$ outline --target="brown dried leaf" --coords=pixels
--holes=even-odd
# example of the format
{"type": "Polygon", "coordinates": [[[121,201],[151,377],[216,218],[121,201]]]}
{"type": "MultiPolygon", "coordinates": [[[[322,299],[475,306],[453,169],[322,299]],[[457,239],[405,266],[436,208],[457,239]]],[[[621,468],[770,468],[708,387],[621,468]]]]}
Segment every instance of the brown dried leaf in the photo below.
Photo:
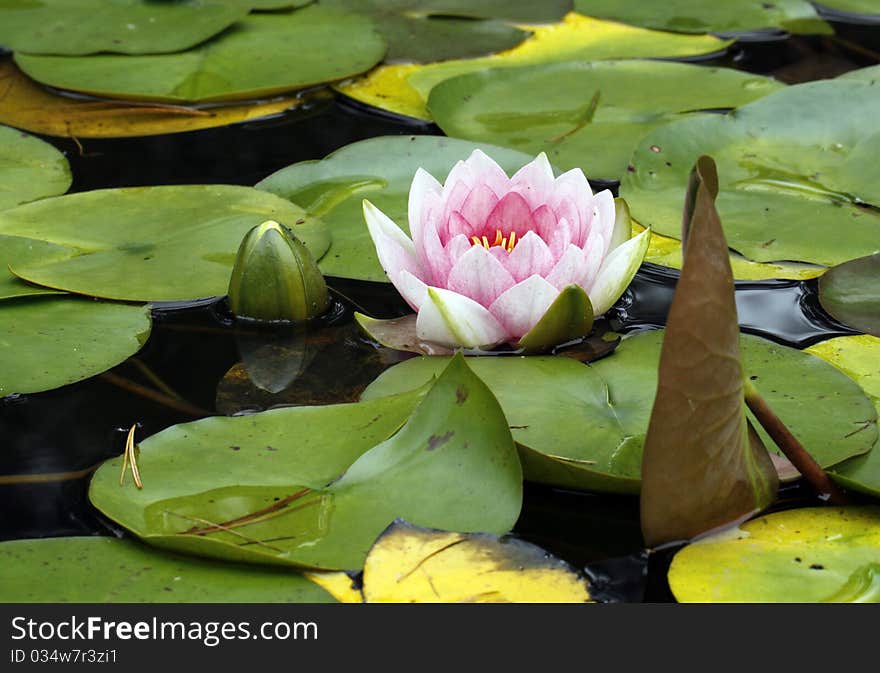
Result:
{"type": "Polygon", "coordinates": [[[660,363],[658,388],[645,443],[642,466],[641,523],[646,543],[651,546],[670,541],[686,539],[743,519],[768,505],[774,499],[779,481],[767,451],[750,443],[746,419],[733,279],[725,237],[714,205],[717,177],[713,159],[701,156],[693,170],[684,219],[687,240],[685,261],[667,322],[660,363]]]}

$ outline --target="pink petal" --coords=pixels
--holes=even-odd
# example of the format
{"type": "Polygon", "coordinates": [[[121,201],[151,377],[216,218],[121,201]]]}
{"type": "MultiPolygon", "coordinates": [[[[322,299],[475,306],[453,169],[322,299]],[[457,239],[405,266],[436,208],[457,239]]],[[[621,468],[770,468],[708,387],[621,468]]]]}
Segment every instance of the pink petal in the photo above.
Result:
{"type": "Polygon", "coordinates": [[[552,194],[555,181],[553,171],[546,154],[542,152],[531,162],[527,164],[514,174],[510,181],[512,190],[522,195],[529,204],[530,209],[536,209],[541,205],[548,202],[552,194]]]}
{"type": "Polygon", "coordinates": [[[464,347],[473,348],[494,346],[508,338],[506,331],[502,325],[491,315],[487,309],[469,298],[441,288],[429,287],[426,292],[425,300],[417,315],[416,332],[420,339],[451,347],[464,347]]]}
{"type": "Polygon", "coordinates": [[[483,229],[484,234],[493,238],[495,231],[499,230],[506,236],[515,231],[518,238],[522,238],[526,232],[535,228],[531,215],[531,209],[525,199],[520,195],[514,192],[509,192],[499,201],[486,220],[483,229]]]}
{"type": "Polygon", "coordinates": [[[468,297],[484,306],[488,306],[503,292],[515,284],[514,279],[498,259],[493,256],[490,252],[481,246],[474,245],[460,257],[451,270],[448,275],[446,286],[449,290],[468,297]]]}
{"type": "Polygon", "coordinates": [[[437,230],[437,235],[442,239],[445,234],[448,220],[448,214],[446,211],[446,204],[443,200],[442,196],[436,192],[428,190],[424,195],[422,199],[422,205],[418,223],[414,227],[412,219],[410,219],[409,228],[414,243],[418,246],[418,242],[422,229],[430,226],[437,230]]]}
{"type": "Polygon", "coordinates": [[[550,271],[553,266],[554,260],[549,248],[536,232],[530,231],[517,243],[512,251],[507,257],[505,266],[516,282],[520,282],[533,274],[537,274],[543,277],[550,271]]]}
{"type": "Polygon", "coordinates": [[[417,278],[426,278],[427,271],[419,264],[413,243],[399,227],[386,215],[367,200],[363,200],[363,210],[368,229],[376,249],[380,264],[392,281],[404,269],[417,278]]]}
{"type": "Polygon", "coordinates": [[[457,211],[453,211],[449,213],[447,229],[447,243],[452,240],[461,235],[465,236],[470,241],[469,233],[473,230],[472,224],[457,211]]]}
{"type": "Polygon", "coordinates": [[[582,219],[577,207],[571,200],[566,198],[559,201],[557,205],[553,210],[557,220],[565,219],[569,223],[571,230],[571,243],[582,246],[585,239],[586,230],[582,223],[582,219]]]}
{"type": "Polygon", "coordinates": [[[564,173],[556,180],[554,193],[550,203],[551,207],[555,210],[561,209],[563,202],[567,201],[573,204],[579,215],[579,240],[577,244],[581,245],[585,239],[593,219],[593,192],[581,169],[577,168],[564,173]]]}
{"type": "Polygon", "coordinates": [[[567,285],[578,282],[584,272],[585,266],[584,252],[580,247],[573,245],[569,245],[545,279],[561,291],[567,285]]]}
{"type": "MultiPolygon", "coordinates": [[[[445,183],[441,197],[445,204],[445,208],[447,212],[458,211],[473,188],[475,186],[468,180],[464,180],[459,177],[454,177],[452,172],[445,183]]],[[[459,162],[453,170],[453,173],[459,165],[463,166],[463,162],[459,162]]],[[[466,171],[466,168],[462,168],[461,171],[466,171]]]]}
{"type": "Polygon", "coordinates": [[[414,244],[418,260],[423,269],[430,270],[431,266],[430,262],[432,255],[436,253],[436,245],[432,245],[430,251],[426,249],[426,242],[429,238],[432,242],[436,239],[442,242],[443,236],[445,214],[444,211],[445,205],[441,197],[433,191],[428,191],[424,196],[420,218],[420,223],[415,227],[411,224],[412,239],[414,244]]]}
{"type": "Polygon", "coordinates": [[[426,194],[433,193],[438,200],[443,188],[438,181],[422,168],[418,168],[411,184],[408,203],[408,221],[413,240],[417,240],[423,223],[423,210],[426,194]]]}
{"type": "Polygon", "coordinates": [[[425,273],[425,279],[429,284],[437,286],[446,284],[446,278],[452,266],[439,237],[437,229],[433,224],[433,217],[432,221],[426,222],[420,233],[421,237],[414,241],[420,264],[425,273]]]}
{"type": "Polygon", "coordinates": [[[542,238],[547,240],[556,226],[557,220],[558,219],[553,211],[549,206],[545,204],[532,211],[531,215],[534,225],[534,231],[542,238]]]}
{"type": "Polygon", "coordinates": [[[547,244],[554,259],[559,260],[569,246],[572,245],[572,229],[567,219],[560,219],[548,234],[542,237],[547,244]]]}
{"type": "Polygon", "coordinates": [[[506,291],[501,295],[490,305],[489,310],[507,330],[511,336],[518,339],[528,332],[543,316],[549,307],[559,294],[560,290],[538,275],[532,275],[506,291]]]}
{"type": "Polygon", "coordinates": [[[463,203],[460,210],[461,216],[468,222],[472,224],[471,230],[462,232],[469,236],[475,235],[479,236],[485,234],[483,226],[499,201],[498,197],[493,190],[484,184],[480,184],[472,190],[463,203]]]}
{"type": "Polygon", "coordinates": [[[446,255],[452,265],[456,263],[464,253],[468,251],[473,245],[472,241],[464,234],[459,234],[454,237],[446,244],[445,249],[446,255]]]}
{"type": "Polygon", "coordinates": [[[474,185],[480,183],[488,187],[496,194],[502,194],[506,192],[510,189],[510,181],[505,171],[490,157],[480,150],[476,148],[465,162],[466,165],[470,170],[474,178],[474,185]]]}

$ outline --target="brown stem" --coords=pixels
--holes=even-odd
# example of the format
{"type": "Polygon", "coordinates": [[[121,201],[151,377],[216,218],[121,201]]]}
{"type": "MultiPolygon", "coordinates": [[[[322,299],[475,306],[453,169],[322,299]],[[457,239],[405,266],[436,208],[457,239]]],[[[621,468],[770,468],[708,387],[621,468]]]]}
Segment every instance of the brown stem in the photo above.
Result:
{"type": "Polygon", "coordinates": [[[212,413],[208,411],[182,400],[177,400],[169,396],[110,372],[106,372],[98,376],[112,384],[158,403],[169,407],[185,414],[200,417],[210,416],[212,413]]]}
{"type": "Polygon", "coordinates": [[[746,404],[769,435],[789,460],[822,497],[832,504],[839,505],[851,504],[850,500],[806,450],[769,406],[753,384],[749,381],[745,381],[744,388],[746,404]]]}
{"type": "Polygon", "coordinates": [[[183,397],[174,390],[145,363],[136,357],[131,357],[128,362],[137,368],[156,388],[170,397],[179,400],[183,400],[183,397]]]}

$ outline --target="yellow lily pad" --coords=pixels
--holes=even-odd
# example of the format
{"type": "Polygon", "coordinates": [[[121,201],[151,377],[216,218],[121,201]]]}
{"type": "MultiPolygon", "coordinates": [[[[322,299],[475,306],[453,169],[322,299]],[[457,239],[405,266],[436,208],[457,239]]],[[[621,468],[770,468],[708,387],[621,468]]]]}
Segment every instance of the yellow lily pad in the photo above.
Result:
{"type": "Polygon", "coordinates": [[[564,562],[551,556],[539,547],[514,538],[485,534],[468,534],[435,530],[419,527],[398,519],[377,539],[366,558],[363,576],[363,594],[366,602],[427,603],[471,602],[560,603],[582,603],[591,601],[586,580],[564,562]]]}
{"type": "Polygon", "coordinates": [[[98,138],[146,136],[192,131],[243,122],[278,114],[302,105],[308,98],[294,95],[280,96],[264,101],[203,107],[124,101],[75,98],[55,94],[30,79],[10,60],[0,60],[0,123],[40,134],[63,137],[98,138]]]}
{"type": "Polygon", "coordinates": [[[407,64],[380,66],[361,78],[335,86],[336,90],[361,102],[401,115],[428,120],[432,117],[426,107],[427,96],[433,87],[451,77],[492,67],[506,67],[573,60],[596,60],[616,58],[666,58],[687,57],[717,52],[727,48],[733,42],[706,35],[681,35],[643,29],[569,13],[560,23],[522,26],[534,34],[515,48],[482,58],[452,60],[422,65],[407,64]]]}
{"type": "Polygon", "coordinates": [[[363,603],[363,595],[360,589],[356,587],[355,580],[345,572],[341,571],[307,571],[303,573],[306,578],[323,589],[339,602],[346,603],[363,603]]]}
{"type": "Polygon", "coordinates": [[[677,600],[687,602],[880,602],[880,507],[821,507],[789,510],[768,515],[751,521],[732,531],[722,532],[685,547],[673,559],[668,576],[670,587],[677,600]]]}

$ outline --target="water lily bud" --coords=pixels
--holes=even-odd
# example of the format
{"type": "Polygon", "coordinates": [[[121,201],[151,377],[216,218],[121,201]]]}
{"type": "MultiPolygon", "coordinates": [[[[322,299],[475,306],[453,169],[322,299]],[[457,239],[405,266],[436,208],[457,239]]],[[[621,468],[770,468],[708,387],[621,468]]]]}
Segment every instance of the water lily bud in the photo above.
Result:
{"type": "Polygon", "coordinates": [[[325,312],[329,304],[328,290],[324,279],[310,251],[291,231],[274,221],[269,220],[251,229],[245,236],[238,250],[229,285],[228,298],[231,310],[237,316],[264,321],[304,321],[320,315],[325,312]]]}

